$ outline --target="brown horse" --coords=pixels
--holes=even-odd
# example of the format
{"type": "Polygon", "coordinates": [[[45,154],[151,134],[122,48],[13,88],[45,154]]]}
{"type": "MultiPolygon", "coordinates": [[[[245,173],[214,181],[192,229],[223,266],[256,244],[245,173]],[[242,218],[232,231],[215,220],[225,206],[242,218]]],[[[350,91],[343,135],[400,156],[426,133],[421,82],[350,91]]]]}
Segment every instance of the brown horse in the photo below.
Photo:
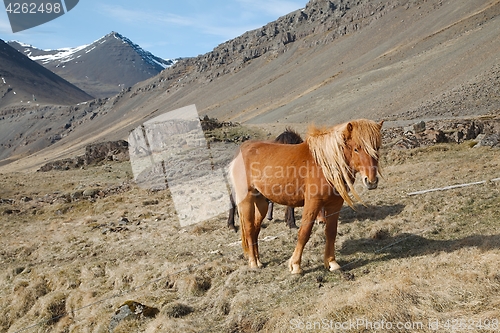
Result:
{"type": "Polygon", "coordinates": [[[335,242],[339,213],[344,201],[353,208],[353,201],[349,195],[349,190],[356,199],[361,200],[353,185],[357,172],[361,174],[362,181],[367,189],[376,189],[378,182],[378,152],[381,145],[381,132],[382,123],[377,123],[370,120],[358,119],[326,129],[311,128],[305,142],[297,145],[286,145],[269,142],[247,141],[241,145],[239,155],[230,163],[229,174],[231,180],[240,218],[243,251],[248,257],[250,268],[261,267],[258,249],[258,237],[262,221],[268,209],[266,198],[274,202],[285,205],[304,208],[296,247],[289,261],[289,269],[294,274],[302,273],[301,260],[303,250],[310,236],[314,220],[323,206],[325,210],[326,222],[325,230],[326,242],[324,257],[324,266],[332,271],[340,268],[335,258],[335,242]]]}
{"type": "MultiPolygon", "coordinates": [[[[287,127],[284,132],[277,136],[274,141],[278,143],[285,144],[298,144],[303,143],[303,140],[299,134],[292,129],[287,127]]],[[[285,221],[289,228],[297,228],[295,220],[294,207],[288,206],[285,212],[285,221]]],[[[236,231],[234,216],[235,216],[236,206],[232,197],[231,198],[231,206],[229,212],[228,221],[227,223],[228,227],[236,231]]],[[[267,219],[272,221],[273,217],[273,210],[274,206],[272,201],[268,201],[268,206],[267,219]]],[[[321,217],[318,218],[321,220],[321,217]]]]}

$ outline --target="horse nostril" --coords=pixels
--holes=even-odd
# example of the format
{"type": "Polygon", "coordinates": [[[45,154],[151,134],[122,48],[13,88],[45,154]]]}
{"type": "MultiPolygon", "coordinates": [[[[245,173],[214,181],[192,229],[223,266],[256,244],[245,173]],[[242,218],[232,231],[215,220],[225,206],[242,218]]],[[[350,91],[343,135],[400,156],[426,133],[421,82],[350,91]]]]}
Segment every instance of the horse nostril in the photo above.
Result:
{"type": "Polygon", "coordinates": [[[375,178],[375,180],[373,182],[369,180],[369,177],[367,176],[366,175],[363,179],[363,181],[367,184],[377,183],[378,182],[378,178],[375,178]]]}
{"type": "Polygon", "coordinates": [[[363,181],[366,187],[370,189],[376,188],[378,184],[378,177],[375,177],[373,181],[370,181],[368,177],[369,176],[364,176],[363,179],[363,181]]]}

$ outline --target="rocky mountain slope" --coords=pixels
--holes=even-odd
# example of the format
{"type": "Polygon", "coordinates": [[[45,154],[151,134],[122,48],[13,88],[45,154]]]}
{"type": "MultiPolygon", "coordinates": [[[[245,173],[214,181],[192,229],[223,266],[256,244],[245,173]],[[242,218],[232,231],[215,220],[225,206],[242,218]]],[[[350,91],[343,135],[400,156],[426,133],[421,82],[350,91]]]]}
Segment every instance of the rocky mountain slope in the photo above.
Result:
{"type": "Polygon", "coordinates": [[[51,104],[52,105],[68,105],[92,99],[94,98],[78,88],[21,54],[0,39],[0,109],[10,106],[23,106],[51,104]]]}
{"type": "Polygon", "coordinates": [[[200,114],[223,120],[253,124],[275,133],[289,125],[302,129],[309,123],[329,125],[356,118],[386,119],[386,126],[410,124],[419,120],[498,114],[500,107],[499,63],[500,45],[500,1],[482,0],[474,1],[458,0],[454,2],[409,0],[369,1],[311,0],[304,9],[290,13],[264,26],[218,46],[207,54],[180,61],[151,79],[141,82],[111,98],[69,108],[39,110],[51,123],[43,123],[24,110],[0,121],[0,134],[4,126],[29,126],[36,120],[39,129],[30,133],[30,139],[9,137],[11,148],[0,147],[0,158],[4,164],[43,147],[49,147],[32,156],[29,163],[25,160],[19,162],[24,166],[37,165],[72,154],[81,154],[86,144],[96,141],[126,139],[130,131],[151,117],[195,103],[200,114]],[[48,140],[55,136],[61,140],[48,140]]]}
{"type": "Polygon", "coordinates": [[[174,64],[174,60],[165,60],[155,56],[134,43],[129,39],[116,32],[112,32],[92,43],[74,48],[54,50],[43,50],[15,41],[10,41],[9,44],[35,61],[92,95],[99,98],[112,96],[133,85],[156,75],[164,69],[174,64]]]}

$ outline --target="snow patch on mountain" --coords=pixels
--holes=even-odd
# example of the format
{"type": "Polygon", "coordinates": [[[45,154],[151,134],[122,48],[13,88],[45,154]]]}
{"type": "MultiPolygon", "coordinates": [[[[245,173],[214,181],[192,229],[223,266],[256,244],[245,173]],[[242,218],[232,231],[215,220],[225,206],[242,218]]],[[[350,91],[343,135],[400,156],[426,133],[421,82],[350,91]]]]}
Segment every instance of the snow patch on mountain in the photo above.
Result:
{"type": "Polygon", "coordinates": [[[127,44],[135,50],[145,61],[154,66],[158,65],[164,68],[164,69],[169,67],[176,63],[175,61],[168,59],[162,59],[153,55],[153,54],[145,50],[138,45],[134,43],[129,39],[123,36],[116,32],[113,32],[102,38],[105,38],[111,35],[115,38],[122,41],[122,42],[127,44]]]}
{"type": "Polygon", "coordinates": [[[87,54],[94,50],[99,46],[107,42],[109,38],[114,38],[119,40],[123,43],[129,45],[134,51],[140,55],[143,60],[153,66],[160,66],[164,69],[176,64],[176,60],[167,59],[163,59],[155,56],[151,53],[143,49],[138,45],[134,43],[129,39],[116,32],[111,32],[111,33],[93,42],[93,43],[71,48],[64,48],[52,50],[50,49],[40,49],[31,45],[17,41],[9,41],[9,43],[16,43],[25,49],[22,52],[31,59],[44,65],[53,62],[58,62],[57,67],[64,63],[66,63],[78,58],[83,54],[87,54]]]}
{"type": "Polygon", "coordinates": [[[28,44],[16,40],[12,40],[7,42],[10,44],[17,44],[25,50],[18,50],[23,53],[32,60],[40,63],[45,64],[56,61],[63,62],[68,62],[74,59],[74,55],[89,46],[89,44],[77,47],[71,48],[63,48],[54,50],[50,49],[40,49],[32,45],[28,44]]]}

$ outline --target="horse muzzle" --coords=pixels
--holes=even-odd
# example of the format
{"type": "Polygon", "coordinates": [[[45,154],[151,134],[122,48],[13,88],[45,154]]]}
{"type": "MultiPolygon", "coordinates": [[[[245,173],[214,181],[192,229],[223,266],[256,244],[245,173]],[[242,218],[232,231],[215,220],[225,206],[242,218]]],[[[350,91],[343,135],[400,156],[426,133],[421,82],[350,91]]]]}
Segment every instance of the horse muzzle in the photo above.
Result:
{"type": "Polygon", "coordinates": [[[368,177],[366,176],[364,177],[363,178],[363,182],[365,186],[368,190],[376,189],[378,185],[378,177],[375,177],[374,180],[370,181],[368,177]]]}

